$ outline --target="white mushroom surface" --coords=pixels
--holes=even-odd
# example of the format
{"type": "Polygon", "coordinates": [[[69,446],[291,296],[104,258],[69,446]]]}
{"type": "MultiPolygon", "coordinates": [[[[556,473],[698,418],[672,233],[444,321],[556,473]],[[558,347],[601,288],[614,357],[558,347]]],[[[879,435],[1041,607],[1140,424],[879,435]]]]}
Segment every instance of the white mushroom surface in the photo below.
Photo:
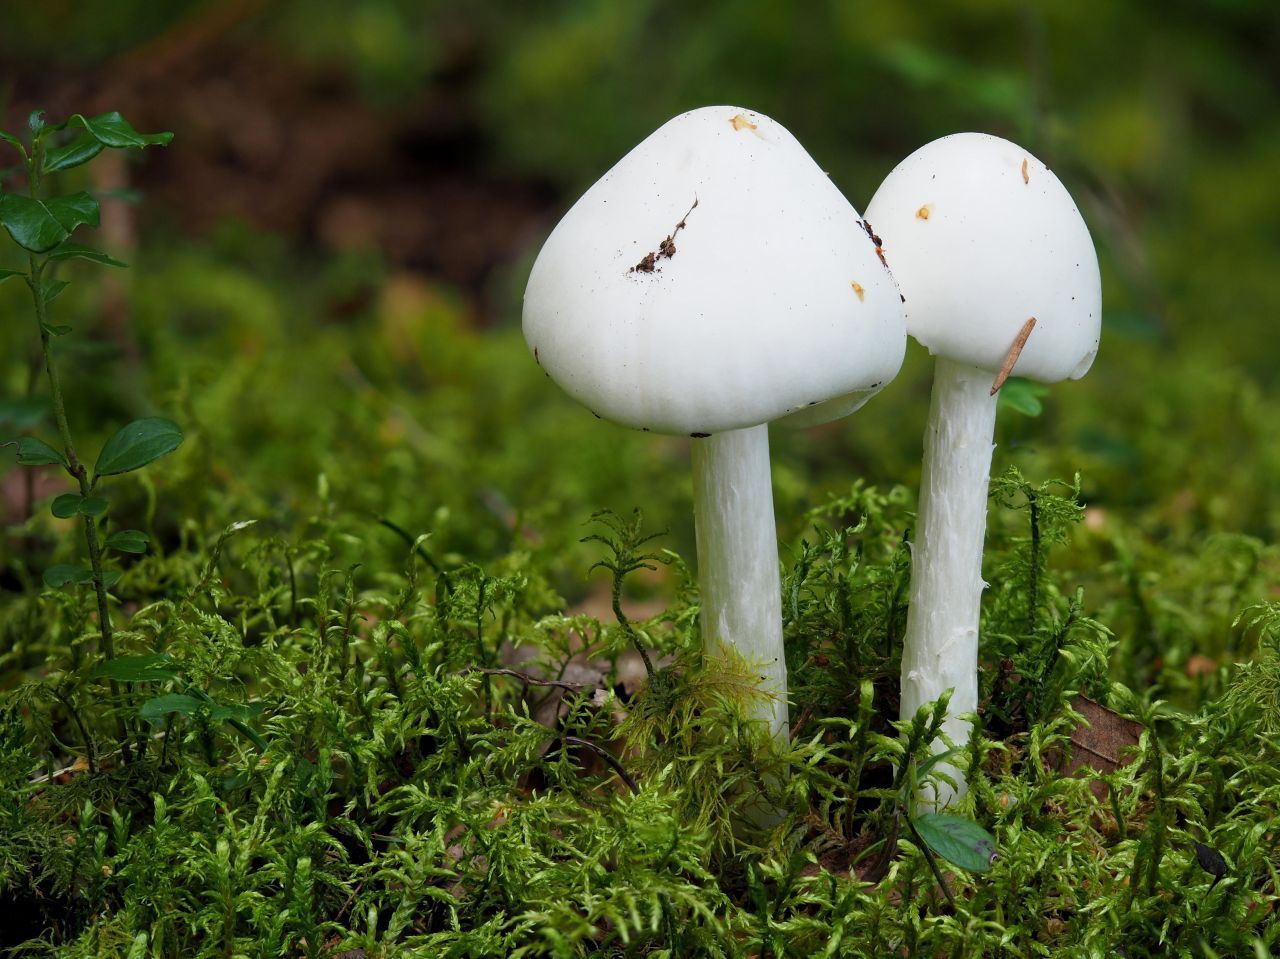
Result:
{"type": "Polygon", "coordinates": [[[696,109],[670,120],[631,151],[582,196],[557,225],[536,259],[525,293],[523,328],[531,353],[552,379],[597,415],[630,427],[696,437],[692,460],[703,644],[711,658],[731,649],[757,669],[761,693],[751,712],[778,741],[788,737],[788,700],[781,618],[781,591],[768,450],[768,423],[784,417],[801,426],[840,416],[858,407],[897,373],[906,347],[900,294],[855,210],[790,133],[768,117],[734,106],[696,109]]]}
{"type": "Polygon", "coordinates": [[[1048,382],[1079,378],[1089,370],[1100,344],[1101,288],[1098,261],[1088,229],[1065,187],[1043,163],[1017,144],[985,133],[959,133],[928,143],[900,163],[882,183],[866,210],[866,219],[881,239],[888,264],[904,294],[908,332],[935,355],[990,371],[995,376],[1024,324],[1033,316],[1037,321],[1016,363],[1015,375],[1048,382]]]}
{"type": "MultiPolygon", "coordinates": [[[[891,172],[868,205],[866,216],[905,297],[908,332],[937,357],[924,449],[918,516],[913,538],[911,597],[902,651],[901,718],[910,720],[919,708],[952,691],[944,731],[957,746],[970,739],[970,716],[978,707],[978,662],[983,546],[998,389],[1008,372],[1049,383],[1085,375],[1097,354],[1101,321],[1101,285],[1097,259],[1087,227],[1062,183],[1043,163],[1017,144],[983,133],[961,133],[934,141],[914,152],[891,172]]],[[[940,781],[925,790],[924,801],[945,806],[965,790],[962,761],[937,766],[955,785],[940,781]]]]}
{"type": "Polygon", "coordinates": [[[899,292],[864,231],[858,214],[791,134],[770,118],[735,106],[700,108],[670,120],[632,150],[581,197],[556,227],[535,261],[524,299],[524,334],[541,367],[568,393],[604,418],[629,426],[674,434],[709,434],[763,423],[836,400],[805,419],[816,423],[849,412],[896,374],[905,348],[899,292]]]}

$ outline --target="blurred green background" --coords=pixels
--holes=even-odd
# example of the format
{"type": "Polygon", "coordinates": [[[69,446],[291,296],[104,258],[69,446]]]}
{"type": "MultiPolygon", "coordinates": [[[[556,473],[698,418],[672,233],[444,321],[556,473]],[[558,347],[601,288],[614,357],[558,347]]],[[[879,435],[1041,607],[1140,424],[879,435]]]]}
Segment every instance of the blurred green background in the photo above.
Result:
{"type": "MultiPolygon", "coordinates": [[[[136,481],[135,504],[172,543],[187,529],[258,517],[286,533],[319,509],[350,515],[354,552],[378,548],[382,532],[357,518],[388,515],[410,531],[431,531],[438,547],[483,559],[523,534],[572,554],[592,509],[642,507],[670,545],[692,556],[686,444],[600,424],[541,377],[519,338],[520,295],[534,252],[569,202],[668,116],[707,103],[737,103],[773,116],[793,132],[859,209],[896,162],[933,137],[976,129],[1016,139],[1051,165],[1079,203],[1100,251],[1106,305],[1101,353],[1087,379],[1050,388],[1039,417],[1003,409],[994,471],[1016,464],[1034,481],[1081,472],[1088,511],[1083,531],[1058,561],[1109,613],[1123,641],[1158,647],[1176,599],[1145,609],[1146,577],[1225,590],[1214,622],[1195,626],[1210,654],[1223,653],[1231,603],[1268,595],[1280,516],[1276,320],[1280,315],[1280,7],[1273,0],[846,2],[607,0],[424,2],[357,0],[7,4],[0,41],[0,99],[6,129],[18,129],[35,106],[54,116],[119,108],[141,129],[173,129],[174,144],[137,162],[101,163],[86,184],[106,198],[102,245],[135,266],[104,281],[87,269],[60,302],[75,423],[99,437],[131,415],[158,411],[183,423],[189,442],[153,479],[136,481]],[[1236,533],[1250,536],[1246,569],[1213,546],[1236,533]]],[[[803,534],[802,512],[858,476],[876,484],[915,483],[931,367],[915,346],[900,378],[850,421],[775,437],[777,512],[786,543],[803,534]]],[[[40,431],[42,389],[24,290],[0,286],[0,432],[40,431]]],[[[32,503],[61,489],[52,475],[29,482],[0,462],[6,569],[33,539],[53,549],[48,519],[26,520],[32,503]]]]}

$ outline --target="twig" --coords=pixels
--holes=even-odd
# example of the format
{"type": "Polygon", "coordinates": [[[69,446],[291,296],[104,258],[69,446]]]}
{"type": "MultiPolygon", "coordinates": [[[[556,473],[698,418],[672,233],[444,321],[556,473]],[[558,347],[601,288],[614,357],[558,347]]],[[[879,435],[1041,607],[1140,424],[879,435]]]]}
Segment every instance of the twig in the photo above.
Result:
{"type": "Polygon", "coordinates": [[[361,891],[364,883],[357,883],[350,895],[335,915],[333,921],[336,922],[340,921],[361,891]]]}
{"type": "Polygon", "coordinates": [[[1037,322],[1035,317],[1030,317],[1023,326],[1014,341],[991,388],[990,395],[994,396],[998,392],[1010,375],[1029,337],[1037,322]]]}
{"type": "Polygon", "coordinates": [[[57,778],[67,774],[86,770],[86,767],[73,763],[74,764],[53,770],[28,779],[28,785],[39,785],[56,780],[57,778]]]}
{"type": "Polygon", "coordinates": [[[499,675],[508,676],[518,679],[524,684],[542,687],[555,687],[571,692],[580,692],[590,689],[599,688],[592,684],[584,683],[575,683],[570,681],[541,679],[517,670],[506,668],[492,668],[470,667],[462,673],[478,673],[486,675],[499,675]]]}
{"type": "Polygon", "coordinates": [[[803,728],[811,717],[813,711],[811,706],[806,706],[795,723],[790,729],[789,738],[794,741],[798,734],[803,728]]]}
{"type": "Polygon", "coordinates": [[[640,790],[633,778],[629,775],[618,759],[602,747],[597,744],[581,738],[568,735],[561,737],[563,742],[587,748],[591,750],[610,766],[631,790],[635,794],[639,794],[640,790]]]}
{"type": "MultiPolygon", "coordinates": [[[[28,784],[33,786],[42,785],[52,781],[62,775],[81,771],[74,762],[70,765],[28,778],[28,784]]],[[[107,753],[97,753],[98,770],[116,768],[114,763],[110,762],[112,758],[123,754],[123,746],[118,746],[107,753]]],[[[163,737],[163,732],[155,732],[148,738],[153,742],[163,737]]]]}

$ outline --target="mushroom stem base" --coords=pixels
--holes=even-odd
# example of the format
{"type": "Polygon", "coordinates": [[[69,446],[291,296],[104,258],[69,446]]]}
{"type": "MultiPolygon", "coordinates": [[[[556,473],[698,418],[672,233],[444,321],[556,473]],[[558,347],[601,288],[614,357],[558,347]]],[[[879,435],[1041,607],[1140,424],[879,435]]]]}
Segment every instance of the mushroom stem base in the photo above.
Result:
{"type": "Polygon", "coordinates": [[[753,716],[767,722],[775,738],[785,743],[788,736],[787,688],[781,619],[781,589],[766,424],[694,440],[692,451],[694,502],[701,603],[701,625],[705,648],[709,656],[720,656],[722,646],[731,647],[759,672],[762,695],[752,707],[753,716]]]}
{"type": "MultiPolygon", "coordinates": [[[[902,660],[900,717],[909,721],[920,707],[953,690],[943,730],[958,747],[968,742],[972,724],[958,716],[976,711],[980,603],[983,589],[982,558],[997,398],[990,394],[993,373],[939,357],[937,361],[929,417],[926,430],[918,516],[913,546],[911,593],[902,660]]],[[[966,790],[962,769],[944,762],[939,769],[957,782],[957,791],[940,782],[922,798],[943,807],[966,790]]],[[[932,746],[936,753],[944,748],[939,740],[932,746]]]]}

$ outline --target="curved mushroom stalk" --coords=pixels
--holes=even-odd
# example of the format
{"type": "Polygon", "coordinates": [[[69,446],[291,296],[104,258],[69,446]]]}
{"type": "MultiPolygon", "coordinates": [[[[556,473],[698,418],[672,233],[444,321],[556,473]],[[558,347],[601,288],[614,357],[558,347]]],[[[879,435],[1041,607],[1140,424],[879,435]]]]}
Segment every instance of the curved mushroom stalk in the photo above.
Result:
{"type": "Polygon", "coordinates": [[[766,722],[775,739],[785,744],[789,730],[786,671],[781,616],[781,589],[766,425],[720,433],[694,441],[692,449],[695,523],[701,600],[701,624],[705,649],[710,657],[719,655],[722,643],[734,647],[739,655],[760,670],[762,695],[753,709],[754,717],[766,722]]]}
{"type": "MultiPolygon", "coordinates": [[[[940,357],[937,362],[924,448],[919,507],[913,547],[911,593],[902,658],[900,715],[907,720],[922,706],[953,689],[944,731],[960,745],[969,739],[970,722],[960,717],[977,709],[977,663],[981,593],[985,586],[981,573],[997,396],[991,393],[991,374],[984,370],[940,357]]],[[[955,763],[942,763],[939,769],[960,784],[959,792],[940,782],[934,795],[923,798],[943,807],[965,791],[963,775],[955,763]]],[[[942,742],[934,742],[934,752],[944,749],[942,742]]]]}

